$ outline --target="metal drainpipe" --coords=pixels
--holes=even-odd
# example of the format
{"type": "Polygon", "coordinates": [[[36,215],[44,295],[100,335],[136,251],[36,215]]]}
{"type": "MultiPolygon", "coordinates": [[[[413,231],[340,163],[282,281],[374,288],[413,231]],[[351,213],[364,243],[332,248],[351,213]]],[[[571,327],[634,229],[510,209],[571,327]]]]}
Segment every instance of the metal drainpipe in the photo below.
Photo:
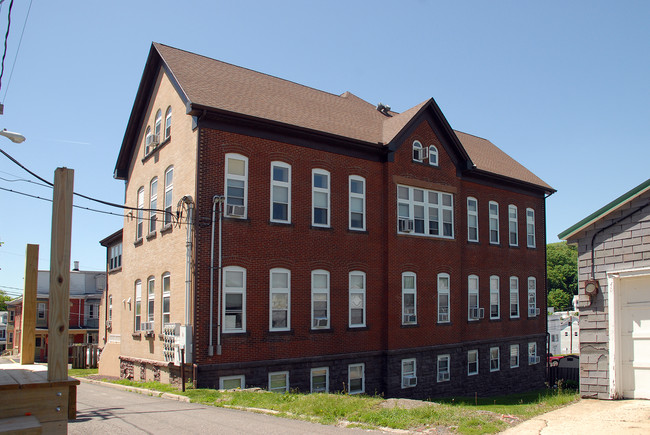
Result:
{"type": "MultiPolygon", "coordinates": [[[[191,196],[185,194],[180,201],[187,205],[188,210],[187,221],[186,255],[186,265],[185,296],[185,325],[189,330],[190,324],[190,312],[191,290],[191,270],[192,248],[193,245],[192,240],[192,229],[194,206],[193,200],[191,196]]],[[[194,361],[193,357],[190,361],[194,361]]],[[[187,330],[186,333],[190,333],[187,330]]]]}
{"type": "Polygon", "coordinates": [[[209,337],[208,356],[214,356],[213,335],[213,327],[214,321],[213,317],[214,307],[214,256],[215,222],[218,204],[219,210],[219,223],[218,268],[217,284],[218,292],[217,302],[218,306],[217,329],[217,354],[221,356],[221,317],[220,313],[221,309],[221,289],[222,239],[222,219],[223,203],[224,197],[216,194],[213,198],[211,236],[210,276],[210,293],[209,316],[209,337]]]}

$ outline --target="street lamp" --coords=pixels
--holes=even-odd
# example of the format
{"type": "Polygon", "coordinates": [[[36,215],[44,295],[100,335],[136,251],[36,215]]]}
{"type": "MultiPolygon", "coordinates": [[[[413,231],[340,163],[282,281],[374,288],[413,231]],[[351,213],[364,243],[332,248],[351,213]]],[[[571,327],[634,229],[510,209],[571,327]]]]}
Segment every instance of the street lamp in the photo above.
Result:
{"type": "Polygon", "coordinates": [[[6,137],[15,143],[20,143],[24,142],[26,138],[21,134],[13,132],[7,131],[6,129],[2,129],[4,130],[0,131],[0,136],[2,136],[6,137]]]}

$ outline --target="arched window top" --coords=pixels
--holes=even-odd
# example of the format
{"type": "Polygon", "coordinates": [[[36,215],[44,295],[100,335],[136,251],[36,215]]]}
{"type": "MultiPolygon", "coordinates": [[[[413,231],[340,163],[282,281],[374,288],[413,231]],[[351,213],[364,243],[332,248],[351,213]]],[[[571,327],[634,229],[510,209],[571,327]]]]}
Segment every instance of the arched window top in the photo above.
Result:
{"type": "Polygon", "coordinates": [[[166,111],[165,122],[165,139],[169,138],[171,134],[171,122],[172,110],[171,106],[169,106],[166,111]]]}
{"type": "Polygon", "coordinates": [[[412,157],[413,161],[422,162],[423,158],[423,149],[422,144],[418,141],[417,140],[413,142],[412,148],[412,152],[413,156],[412,157]]]}
{"type": "Polygon", "coordinates": [[[430,145],[429,148],[429,164],[433,166],[438,166],[439,162],[438,155],[438,149],[434,145],[430,145]]]}

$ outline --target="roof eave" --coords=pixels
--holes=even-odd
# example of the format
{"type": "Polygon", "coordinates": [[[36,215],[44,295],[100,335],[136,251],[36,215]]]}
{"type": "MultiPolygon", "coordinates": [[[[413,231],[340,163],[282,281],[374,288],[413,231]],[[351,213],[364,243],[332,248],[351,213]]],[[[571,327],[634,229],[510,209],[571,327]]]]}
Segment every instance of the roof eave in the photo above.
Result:
{"type": "Polygon", "coordinates": [[[544,194],[544,195],[549,196],[556,192],[556,190],[545,184],[538,184],[515,178],[499,174],[474,167],[467,170],[466,173],[495,179],[525,188],[529,190],[534,190],[544,194]]]}

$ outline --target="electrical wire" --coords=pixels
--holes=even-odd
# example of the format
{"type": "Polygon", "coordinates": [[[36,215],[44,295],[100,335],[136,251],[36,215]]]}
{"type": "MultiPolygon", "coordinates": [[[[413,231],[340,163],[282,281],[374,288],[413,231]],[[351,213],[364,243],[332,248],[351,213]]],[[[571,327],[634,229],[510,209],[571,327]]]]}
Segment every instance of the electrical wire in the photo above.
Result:
{"type": "Polygon", "coordinates": [[[0,75],[0,88],[1,90],[2,83],[2,79],[4,72],[4,65],[7,52],[7,48],[8,38],[10,30],[11,24],[11,14],[14,1],[15,0],[11,0],[10,2],[8,14],[8,22],[4,43],[4,50],[1,62],[0,75]]]}
{"type": "Polygon", "coordinates": [[[17,49],[16,54],[13,61],[9,78],[6,85],[4,95],[1,101],[5,102],[7,94],[15,69],[16,62],[19,54],[24,33],[31,9],[33,0],[30,0],[30,2],[21,33],[17,49]]]}

